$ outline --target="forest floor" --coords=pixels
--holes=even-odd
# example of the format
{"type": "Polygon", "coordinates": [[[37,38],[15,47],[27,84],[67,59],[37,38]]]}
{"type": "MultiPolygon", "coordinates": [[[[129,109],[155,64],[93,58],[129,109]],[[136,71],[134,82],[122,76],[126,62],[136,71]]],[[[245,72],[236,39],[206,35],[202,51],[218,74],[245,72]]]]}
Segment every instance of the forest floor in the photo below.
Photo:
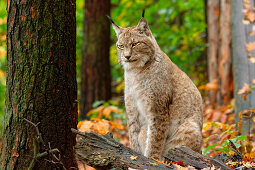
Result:
{"type": "MultiPolygon", "coordinates": [[[[229,156],[233,156],[235,153],[229,144],[229,140],[231,140],[242,154],[243,155],[242,162],[228,161],[227,165],[234,169],[238,167],[249,168],[255,168],[255,135],[251,134],[247,136],[240,135],[235,125],[235,116],[234,112],[233,105],[229,105],[224,107],[219,107],[215,109],[210,105],[205,105],[204,114],[204,121],[202,133],[204,138],[202,149],[202,153],[209,156],[214,157],[223,153],[229,156]]],[[[91,116],[90,120],[80,121],[78,124],[78,129],[83,132],[88,132],[93,131],[100,134],[105,134],[110,131],[113,133],[115,139],[124,145],[129,146],[129,141],[127,133],[127,128],[125,122],[125,117],[119,115],[123,115],[123,109],[114,105],[104,104],[97,107],[88,114],[91,116]]],[[[80,170],[84,169],[89,170],[94,168],[79,163],[79,168],[80,170]]],[[[185,169],[181,163],[180,167],[185,169]]]]}

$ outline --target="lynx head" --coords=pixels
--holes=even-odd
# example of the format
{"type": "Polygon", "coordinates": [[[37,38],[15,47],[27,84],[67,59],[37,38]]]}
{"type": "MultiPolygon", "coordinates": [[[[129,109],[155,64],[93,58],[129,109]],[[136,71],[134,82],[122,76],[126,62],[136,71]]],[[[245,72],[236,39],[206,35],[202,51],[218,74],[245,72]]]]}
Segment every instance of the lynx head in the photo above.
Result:
{"type": "Polygon", "coordinates": [[[139,22],[136,26],[124,28],[124,27],[117,26],[109,16],[108,17],[112,23],[113,28],[115,31],[118,39],[116,43],[116,45],[118,56],[119,62],[121,63],[125,70],[128,70],[134,68],[142,68],[148,63],[153,60],[153,58],[155,55],[155,49],[157,45],[157,44],[150,30],[148,23],[144,17],[141,18],[139,22]]]}

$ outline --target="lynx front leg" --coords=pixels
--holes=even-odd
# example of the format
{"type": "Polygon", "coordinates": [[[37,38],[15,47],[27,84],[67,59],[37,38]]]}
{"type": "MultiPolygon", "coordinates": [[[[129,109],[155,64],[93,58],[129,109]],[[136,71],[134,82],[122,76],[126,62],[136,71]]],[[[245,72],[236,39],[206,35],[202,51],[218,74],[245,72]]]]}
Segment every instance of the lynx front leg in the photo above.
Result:
{"type": "Polygon", "coordinates": [[[138,117],[139,117],[139,113],[137,109],[134,105],[134,104],[126,102],[127,121],[127,122],[129,138],[130,147],[134,150],[139,153],[141,153],[141,150],[139,146],[138,138],[140,130],[141,126],[140,128],[138,117]]]}
{"type": "Polygon", "coordinates": [[[147,139],[146,143],[145,156],[148,157],[160,160],[162,158],[162,154],[166,139],[168,127],[168,115],[166,114],[162,114],[158,115],[155,115],[151,116],[151,117],[148,124],[147,139]]]}

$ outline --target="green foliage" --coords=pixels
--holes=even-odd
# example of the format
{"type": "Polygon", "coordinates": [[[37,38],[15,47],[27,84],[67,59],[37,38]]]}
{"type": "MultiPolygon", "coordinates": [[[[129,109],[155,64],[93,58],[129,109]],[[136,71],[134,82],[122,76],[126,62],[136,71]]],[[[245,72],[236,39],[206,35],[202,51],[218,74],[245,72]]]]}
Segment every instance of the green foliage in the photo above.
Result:
{"type": "MultiPolygon", "coordinates": [[[[78,95],[79,93],[80,86],[81,80],[81,75],[80,77],[81,71],[80,72],[82,57],[82,49],[83,33],[83,29],[84,11],[84,0],[77,0],[76,3],[76,32],[76,53],[77,75],[78,95]]],[[[80,96],[79,94],[78,96],[80,96]]]]}
{"type": "Polygon", "coordinates": [[[2,135],[2,123],[4,118],[5,94],[6,78],[5,80],[6,66],[6,28],[6,0],[2,1],[0,1],[0,135],[2,135]]]}
{"type": "Polygon", "coordinates": [[[122,120],[122,125],[125,125],[126,123],[126,118],[124,106],[117,101],[111,100],[110,100],[106,102],[104,101],[95,101],[93,104],[93,108],[95,108],[88,112],[87,117],[88,115],[88,120],[95,119],[93,118],[97,118],[113,121],[117,119],[122,120]]]}
{"type": "Polygon", "coordinates": [[[246,139],[247,139],[247,137],[243,135],[241,135],[236,137],[235,137],[231,139],[226,140],[221,144],[214,144],[210,145],[203,149],[202,153],[204,154],[208,154],[212,151],[219,152],[227,154],[231,154],[231,152],[234,152],[228,147],[229,145],[229,140],[231,140],[234,144],[237,147],[235,148],[239,148],[241,146],[240,142],[246,139]]]}

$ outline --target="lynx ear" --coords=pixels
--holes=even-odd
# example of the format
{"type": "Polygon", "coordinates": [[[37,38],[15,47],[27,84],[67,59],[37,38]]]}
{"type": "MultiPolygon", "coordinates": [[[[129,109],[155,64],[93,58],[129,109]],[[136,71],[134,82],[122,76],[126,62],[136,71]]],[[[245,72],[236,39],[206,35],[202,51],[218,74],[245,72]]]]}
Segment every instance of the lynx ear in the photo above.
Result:
{"type": "Polygon", "coordinates": [[[148,29],[149,31],[149,27],[148,23],[144,17],[142,17],[139,22],[137,26],[137,27],[140,33],[141,32],[142,33],[147,31],[148,29]]]}
{"type": "Polygon", "coordinates": [[[114,23],[114,22],[110,16],[106,15],[109,20],[111,21],[113,29],[114,29],[117,36],[118,37],[121,32],[121,27],[120,27],[114,23]]]}

